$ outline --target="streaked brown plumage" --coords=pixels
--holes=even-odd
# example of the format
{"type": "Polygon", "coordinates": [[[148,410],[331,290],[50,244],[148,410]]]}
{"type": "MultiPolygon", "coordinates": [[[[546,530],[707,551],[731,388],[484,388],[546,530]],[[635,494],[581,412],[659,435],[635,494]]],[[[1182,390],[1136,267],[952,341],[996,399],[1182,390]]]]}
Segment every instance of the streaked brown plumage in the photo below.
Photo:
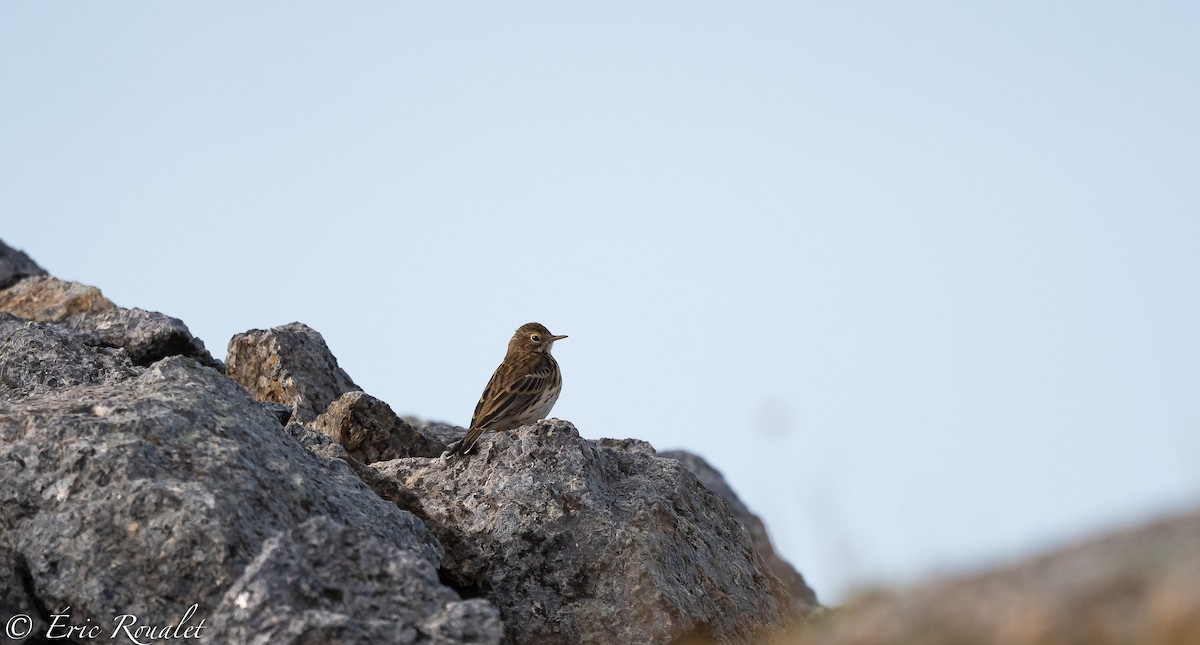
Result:
{"type": "Polygon", "coordinates": [[[516,330],[508,345],[507,353],[485,388],[474,412],[468,433],[455,450],[458,454],[467,454],[484,432],[511,430],[546,417],[549,413],[561,392],[561,376],[558,364],[550,353],[553,343],[567,337],[553,335],[540,323],[527,323],[516,330]]]}

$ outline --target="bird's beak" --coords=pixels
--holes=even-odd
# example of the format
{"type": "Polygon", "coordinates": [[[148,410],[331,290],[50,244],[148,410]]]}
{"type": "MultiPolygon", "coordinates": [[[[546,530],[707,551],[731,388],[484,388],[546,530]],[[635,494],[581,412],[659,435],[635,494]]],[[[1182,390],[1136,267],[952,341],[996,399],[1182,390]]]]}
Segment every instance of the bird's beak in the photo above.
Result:
{"type": "Polygon", "coordinates": [[[564,339],[568,337],[567,335],[552,335],[548,340],[552,343],[558,340],[564,339]]]}

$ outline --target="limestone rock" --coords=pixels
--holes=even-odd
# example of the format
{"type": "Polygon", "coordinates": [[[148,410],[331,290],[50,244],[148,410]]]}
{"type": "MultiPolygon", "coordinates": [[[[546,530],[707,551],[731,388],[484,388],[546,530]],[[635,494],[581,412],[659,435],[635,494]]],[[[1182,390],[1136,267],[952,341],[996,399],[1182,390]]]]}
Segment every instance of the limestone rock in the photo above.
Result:
{"type": "Polygon", "coordinates": [[[499,644],[503,631],[497,609],[482,599],[463,600],[439,582],[436,568],[426,559],[355,528],[344,526],[323,516],[309,519],[298,527],[267,540],[260,553],[225,594],[214,615],[212,633],[205,636],[212,642],[278,644],[305,643],[470,643],[499,644]]]}
{"type": "MultiPolygon", "coordinates": [[[[0,523],[13,549],[24,561],[42,607],[72,607],[72,620],[108,621],[127,612],[164,625],[196,601],[201,604],[200,616],[209,615],[227,589],[259,553],[265,540],[314,516],[327,516],[437,566],[443,550],[419,520],[376,496],[343,462],[319,460],[283,432],[276,419],[226,376],[183,357],[170,357],[142,370],[132,369],[62,387],[37,390],[22,398],[0,403],[0,523]]],[[[51,333],[42,340],[47,343],[59,338],[51,333]]],[[[55,378],[77,378],[71,372],[55,378]]]]}
{"type": "Polygon", "coordinates": [[[377,472],[419,495],[422,507],[417,510],[447,549],[442,576],[467,595],[480,594],[501,608],[509,643],[669,643],[684,636],[706,636],[724,642],[758,642],[787,623],[791,604],[788,592],[755,551],[750,536],[731,514],[728,506],[677,461],[594,444],[581,438],[571,423],[551,419],[510,432],[491,434],[472,455],[447,461],[419,458],[398,459],[373,465],[377,472]]]}
{"type": "Polygon", "coordinates": [[[230,340],[226,362],[226,374],[242,385],[253,396],[262,401],[282,403],[293,407],[292,421],[309,422],[325,411],[326,407],[345,392],[360,390],[339,366],[336,359],[319,333],[302,323],[296,322],[266,330],[255,329],[236,335],[230,340]]]}
{"type": "Polygon", "coordinates": [[[796,599],[801,612],[807,612],[818,607],[816,595],[798,572],[775,552],[763,522],[745,506],[719,472],[700,456],[684,451],[659,451],[658,456],[677,460],[694,473],[698,479],[727,503],[735,516],[749,532],[753,541],[755,548],[773,572],[784,584],[796,599]]]}
{"type": "Polygon", "coordinates": [[[34,276],[46,275],[46,271],[39,266],[27,255],[21,251],[8,246],[0,240],[0,289],[5,289],[24,278],[34,276]]]}
{"type": "Polygon", "coordinates": [[[316,418],[310,425],[346,448],[347,452],[360,462],[368,464],[397,458],[417,456],[438,457],[446,448],[445,444],[434,440],[418,432],[409,424],[397,416],[387,404],[358,390],[345,393],[329,405],[325,412],[316,418]]]}

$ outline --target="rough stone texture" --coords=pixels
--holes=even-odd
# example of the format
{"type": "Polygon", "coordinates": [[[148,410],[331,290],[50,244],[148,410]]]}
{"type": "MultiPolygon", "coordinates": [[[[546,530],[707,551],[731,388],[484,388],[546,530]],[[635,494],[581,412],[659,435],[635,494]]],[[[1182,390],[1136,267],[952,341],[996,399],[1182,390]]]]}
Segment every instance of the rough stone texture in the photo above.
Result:
{"type": "Polygon", "coordinates": [[[60,322],[72,315],[97,313],[114,310],[117,306],[104,296],[98,288],[47,276],[25,279],[0,292],[0,310],[28,320],[43,322],[60,322]]]}
{"type": "Polygon", "coordinates": [[[728,642],[757,642],[786,623],[791,601],[786,590],[754,550],[749,534],[730,514],[728,506],[675,459],[661,459],[627,450],[601,447],[581,438],[571,424],[553,419],[510,432],[493,434],[470,456],[447,461],[418,458],[398,459],[373,466],[383,475],[420,494],[420,512],[446,548],[443,576],[465,592],[480,593],[501,608],[509,643],[669,643],[683,636],[705,636],[728,642]]]}
{"type": "Polygon", "coordinates": [[[184,322],[157,312],[117,307],[94,287],[46,276],[27,278],[0,292],[0,310],[28,320],[47,323],[56,323],[79,334],[85,343],[103,347],[124,348],[135,364],[144,366],[168,356],[179,355],[193,358],[208,366],[220,368],[221,364],[208,353],[202,341],[193,337],[184,322]]]}
{"type": "Polygon", "coordinates": [[[746,507],[727,483],[722,475],[706,461],[697,455],[684,451],[659,451],[658,456],[677,460],[694,473],[698,479],[727,503],[735,516],[749,531],[756,549],[773,572],[784,584],[797,600],[802,612],[818,607],[816,595],[798,572],[775,552],[763,522],[746,507]]]}
{"type": "Polygon", "coordinates": [[[192,358],[207,366],[222,369],[221,363],[210,355],[202,341],[194,337],[181,320],[159,313],[136,308],[117,308],[92,315],[71,316],[62,322],[67,327],[77,331],[91,343],[102,346],[119,347],[126,350],[135,364],[146,366],[168,356],[183,356],[192,358]]]}
{"type": "Polygon", "coordinates": [[[808,645],[905,645],[916,643],[931,645],[1194,645],[1200,642],[1200,508],[1190,513],[1068,548],[1013,566],[958,579],[928,583],[920,587],[873,594],[838,610],[823,628],[798,635],[786,642],[808,645]]]}
{"type": "Polygon", "coordinates": [[[391,478],[384,477],[372,468],[349,455],[345,448],[326,435],[301,424],[295,423],[287,425],[284,431],[313,454],[325,461],[339,461],[352,470],[380,497],[395,504],[400,508],[418,515],[423,511],[417,492],[404,488],[391,478]]]}
{"type": "Polygon", "coordinates": [[[46,271],[39,266],[27,255],[21,251],[8,246],[0,240],[0,289],[5,289],[24,278],[34,276],[46,275],[46,271]]]}
{"type": "Polygon", "coordinates": [[[59,390],[82,384],[111,384],[133,377],[142,369],[135,368],[124,350],[97,347],[84,343],[77,335],[56,326],[22,321],[10,316],[0,320],[0,401],[59,390]]]}
{"type": "Polygon", "coordinates": [[[268,330],[254,329],[234,336],[229,342],[225,372],[259,400],[286,404],[293,407],[292,421],[309,422],[325,411],[326,407],[345,392],[360,390],[340,367],[319,333],[305,325],[295,322],[268,330]]]}
{"type": "MultiPolygon", "coordinates": [[[[13,626],[28,629],[32,632],[39,632],[47,627],[46,623],[42,620],[34,598],[30,595],[26,581],[27,571],[20,556],[7,544],[0,542],[0,626],[10,626],[10,620],[19,615],[30,616],[31,623],[18,623],[13,626]]],[[[0,628],[0,645],[23,642],[8,637],[4,629],[0,628]]]]}
{"type": "Polygon", "coordinates": [[[443,555],[440,546],[419,520],[373,494],[343,462],[318,460],[282,430],[276,420],[229,378],[188,358],[172,357],[124,376],[42,391],[0,405],[0,523],[14,550],[24,559],[42,607],[72,607],[73,620],[109,621],[118,614],[133,613],[164,625],[193,603],[201,602],[201,616],[208,614],[269,538],[314,516],[325,515],[436,565],[443,555]]]}
{"type": "Polygon", "coordinates": [[[309,426],[327,435],[346,449],[349,454],[359,461],[368,464],[397,458],[418,456],[433,457],[439,456],[447,446],[418,432],[412,426],[398,417],[387,404],[360,391],[352,391],[344,394],[329,405],[325,412],[317,417],[309,426]]]}
{"type": "Polygon", "coordinates": [[[214,615],[212,632],[206,635],[210,642],[259,644],[294,643],[499,643],[504,632],[496,608],[483,600],[461,600],[453,591],[439,582],[436,568],[429,561],[357,529],[342,525],[320,516],[267,541],[259,555],[228,590],[214,615]]]}

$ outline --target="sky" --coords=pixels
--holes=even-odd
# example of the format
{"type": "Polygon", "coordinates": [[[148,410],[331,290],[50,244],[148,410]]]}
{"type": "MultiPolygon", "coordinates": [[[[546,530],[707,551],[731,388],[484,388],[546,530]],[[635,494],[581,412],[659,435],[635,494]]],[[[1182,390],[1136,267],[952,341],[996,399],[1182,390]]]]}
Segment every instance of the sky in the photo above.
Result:
{"type": "Polygon", "coordinates": [[[0,3],[0,237],[60,277],[95,285],[119,305],[161,311],[183,319],[219,358],[236,332],[300,321],[317,329],[357,384],[401,413],[465,425],[514,328],[534,320],[571,337],[555,345],[565,389],[552,415],[573,422],[584,437],[632,437],[701,454],[722,472],[825,602],[837,602],[864,588],[1000,563],[1200,503],[1200,9],[1185,2],[391,3],[393,2],[0,3]]]}

